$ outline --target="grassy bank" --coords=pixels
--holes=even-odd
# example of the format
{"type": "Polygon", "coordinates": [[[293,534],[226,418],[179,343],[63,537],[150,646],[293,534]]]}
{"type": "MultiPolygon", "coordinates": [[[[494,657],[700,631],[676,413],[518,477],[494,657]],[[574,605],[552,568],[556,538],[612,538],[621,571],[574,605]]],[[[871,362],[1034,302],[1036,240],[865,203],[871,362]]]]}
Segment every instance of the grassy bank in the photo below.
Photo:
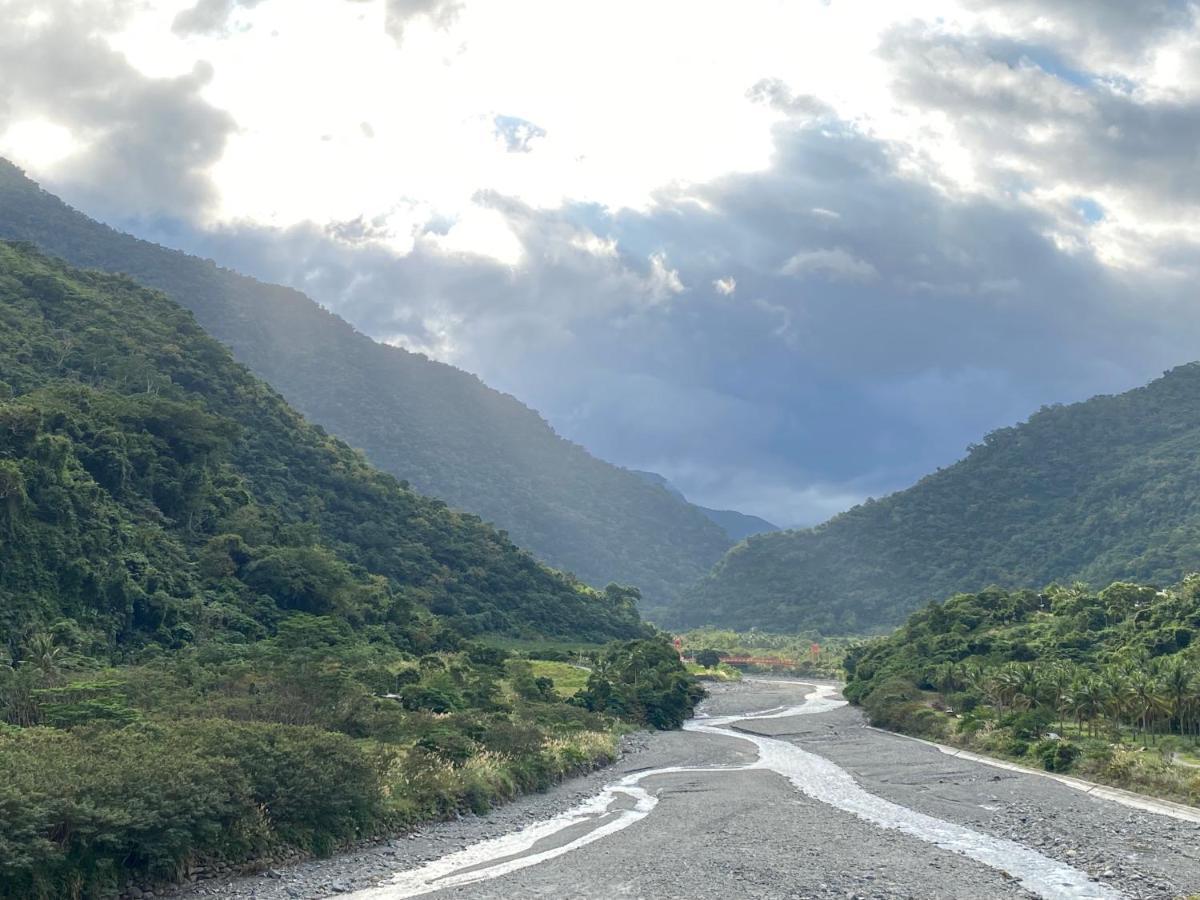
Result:
{"type": "Polygon", "coordinates": [[[213,644],[120,666],[101,666],[90,658],[56,652],[18,666],[0,666],[0,721],[0,815],[0,897],[27,900],[114,897],[127,885],[170,884],[192,869],[279,858],[290,853],[325,854],[364,838],[380,836],[464,812],[482,812],[523,792],[543,789],[565,777],[613,761],[620,733],[637,726],[673,727],[700,696],[667,644],[655,640],[614,645],[596,656],[603,676],[510,658],[497,649],[468,644],[416,656],[385,641],[369,642],[313,618],[270,640],[245,645],[213,644]],[[571,698],[546,673],[585,679],[571,698]]]}
{"type": "Polygon", "coordinates": [[[1018,713],[997,716],[946,713],[944,697],[936,692],[903,692],[865,704],[872,725],[1052,772],[1069,774],[1102,784],[1200,807],[1200,770],[1176,762],[1177,753],[1186,761],[1197,748],[1193,739],[1163,738],[1151,741],[1129,728],[1093,734],[1070,723],[1050,723],[1018,713]]]}
{"type": "Polygon", "coordinates": [[[1184,765],[1200,752],[1200,648],[1191,640],[1200,624],[1200,578],[1192,577],[1170,590],[1120,583],[1097,593],[1083,586],[1053,586],[1041,592],[991,590],[930,605],[916,614],[894,635],[851,650],[846,659],[848,699],[862,705],[875,725],[1058,772],[1067,772],[1105,784],[1191,804],[1200,803],[1200,770],[1184,765]]]}

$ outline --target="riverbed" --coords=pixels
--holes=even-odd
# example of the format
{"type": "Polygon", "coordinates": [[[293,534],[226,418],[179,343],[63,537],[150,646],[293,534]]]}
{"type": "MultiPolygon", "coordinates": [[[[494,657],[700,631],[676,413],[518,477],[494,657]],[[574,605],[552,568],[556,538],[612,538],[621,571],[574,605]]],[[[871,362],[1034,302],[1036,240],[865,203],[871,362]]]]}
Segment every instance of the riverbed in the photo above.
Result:
{"type": "Polygon", "coordinates": [[[1053,900],[1168,899],[1200,890],[1200,826],[1114,805],[1044,779],[944,756],[935,749],[866,728],[860,714],[844,704],[833,685],[777,681],[748,681],[716,687],[685,730],[636,739],[616,766],[477,818],[432,826],[415,836],[331,860],[310,862],[261,877],[196,887],[194,895],[274,899],[343,896],[358,900],[396,900],[419,896],[438,898],[721,898],[964,898],[1044,897],[1053,900]]]}

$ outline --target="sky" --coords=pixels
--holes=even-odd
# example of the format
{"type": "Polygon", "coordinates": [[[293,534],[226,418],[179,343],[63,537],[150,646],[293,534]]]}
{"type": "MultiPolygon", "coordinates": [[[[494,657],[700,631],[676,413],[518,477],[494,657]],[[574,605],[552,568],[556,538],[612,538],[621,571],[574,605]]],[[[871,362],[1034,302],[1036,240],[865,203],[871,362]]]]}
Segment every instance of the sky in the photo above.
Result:
{"type": "Polygon", "coordinates": [[[0,152],[85,213],[134,233],[300,289],[377,339],[460,366],[536,408],[562,434],[614,463],[663,473],[696,502],[758,514],[782,525],[809,525],[953,462],[988,431],[1022,420],[1042,406],[1130,388],[1200,355],[1200,9],[1170,0],[739,0],[641,0],[0,0],[0,152]]]}

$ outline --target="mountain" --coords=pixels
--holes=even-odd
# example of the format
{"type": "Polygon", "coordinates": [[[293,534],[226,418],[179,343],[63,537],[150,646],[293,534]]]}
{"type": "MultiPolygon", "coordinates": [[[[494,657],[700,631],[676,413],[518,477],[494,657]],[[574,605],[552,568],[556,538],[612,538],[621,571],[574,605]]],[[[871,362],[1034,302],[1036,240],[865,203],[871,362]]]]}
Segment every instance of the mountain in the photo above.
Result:
{"type": "Polygon", "coordinates": [[[0,159],[0,238],[30,242],[76,266],[129,274],[139,282],[162,291],[195,314],[197,322],[307,417],[361,450],[377,466],[426,493],[491,521],[544,561],[597,586],[613,581],[640,587],[647,596],[661,601],[704,574],[732,542],[723,530],[697,508],[560,438],[536,412],[461,370],[371,340],[297,291],[256,281],[206,261],[122,234],[90,219],[39,188],[12,165],[0,159]]]}
{"type": "Polygon", "coordinates": [[[887,498],[862,504],[814,529],[755,536],[733,548],[701,583],[661,618],[674,626],[708,624],[787,631],[817,628],[829,633],[861,631],[894,624],[925,601],[993,586],[1020,587],[1078,580],[1098,585],[1127,580],[1167,585],[1200,568],[1200,363],[1176,368],[1144,388],[1069,405],[1044,408],[1023,424],[994,431],[956,463],[887,498]]]}
{"type": "MultiPolygon", "coordinates": [[[[732,510],[719,510],[691,504],[722,529],[731,541],[735,543],[755,534],[778,531],[779,527],[759,517],[732,510]]],[[[657,473],[641,470],[628,470],[648,483],[660,486],[682,501],[688,502],[684,494],[663,476],[657,473]]]]}
{"type": "Polygon", "coordinates": [[[335,615],[356,626],[373,625],[406,644],[420,616],[430,610],[461,633],[496,632],[586,640],[636,636],[644,632],[630,599],[617,591],[602,594],[544,566],[474,515],[456,512],[372,468],[358,452],[306,421],[200,328],[189,312],[125,277],[73,270],[25,245],[0,244],[0,647],[16,648],[29,634],[70,620],[97,646],[130,646],[149,642],[175,648],[207,635],[262,636],[289,614],[335,615]]]}
{"type": "Polygon", "coordinates": [[[779,527],[762,518],[732,510],[723,510],[704,507],[698,507],[709,519],[721,527],[733,541],[741,541],[753,535],[778,531],[779,527]]]}
{"type": "Polygon", "coordinates": [[[418,823],[484,811],[616,758],[622,726],[678,727],[702,695],[674,648],[638,620],[633,591],[613,586],[602,593],[546,567],[476,516],[451,510],[370,466],[360,453],[307,421],[207,335],[188,311],[124,276],[70,269],[30,245],[0,242],[0,900],[162,895],[164,884],[297,854],[325,854],[367,839],[411,831],[418,823]],[[597,671],[580,687],[573,669],[517,657],[478,634],[578,643],[620,639],[589,654],[597,671]],[[566,669],[574,697],[553,679],[566,669]]]}

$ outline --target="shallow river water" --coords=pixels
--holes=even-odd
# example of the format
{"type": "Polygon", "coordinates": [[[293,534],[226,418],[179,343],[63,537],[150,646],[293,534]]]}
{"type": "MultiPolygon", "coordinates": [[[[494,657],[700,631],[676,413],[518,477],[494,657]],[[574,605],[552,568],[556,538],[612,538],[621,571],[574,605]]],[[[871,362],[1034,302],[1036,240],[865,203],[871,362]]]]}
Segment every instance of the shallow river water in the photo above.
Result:
{"type": "Polygon", "coordinates": [[[634,772],[613,781],[592,797],[564,813],[503,836],[482,841],[396,875],[380,886],[348,895],[356,900],[400,900],[454,887],[483,882],[560,857],[608,837],[650,816],[658,803],[657,795],[643,783],[663,776],[704,773],[720,778],[721,773],[768,770],[784,777],[803,795],[855,816],[879,828],[895,830],[999,870],[1019,882],[1029,893],[1051,900],[1114,900],[1123,896],[1116,888],[1092,880],[1087,873],[1018,843],[910,809],[864,790],[848,771],[781,738],[764,736],[745,729],[755,722],[829,712],[846,704],[832,685],[815,685],[802,703],[753,713],[722,716],[699,715],[684,725],[685,730],[754,744],[758,758],[743,766],[674,766],[634,772]]]}

